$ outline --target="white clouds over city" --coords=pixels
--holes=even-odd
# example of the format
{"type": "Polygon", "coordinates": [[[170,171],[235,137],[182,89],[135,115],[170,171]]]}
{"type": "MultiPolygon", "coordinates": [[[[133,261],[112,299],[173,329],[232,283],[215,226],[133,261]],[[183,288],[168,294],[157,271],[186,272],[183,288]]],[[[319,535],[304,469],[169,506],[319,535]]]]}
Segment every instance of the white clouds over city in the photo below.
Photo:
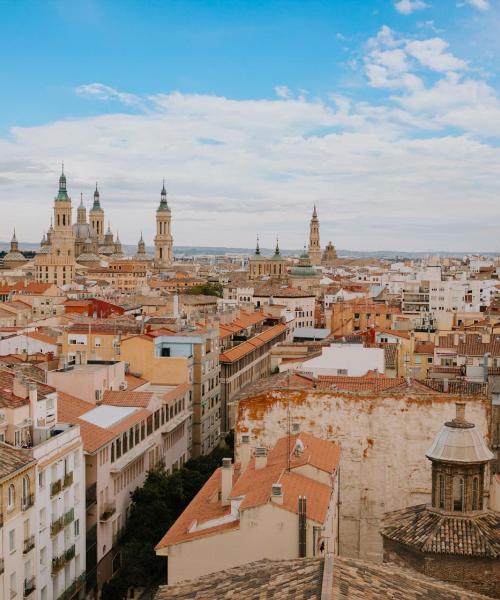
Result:
{"type": "Polygon", "coordinates": [[[238,100],[219,96],[171,92],[141,96],[98,82],[82,83],[74,92],[105,104],[117,101],[123,108],[93,117],[68,119],[33,127],[13,127],[8,138],[0,139],[0,195],[5,198],[23,185],[23,203],[33,218],[20,224],[15,211],[7,215],[0,235],[5,239],[15,224],[22,239],[37,241],[48,224],[61,159],[65,160],[68,186],[75,200],[82,191],[88,204],[95,180],[99,180],[102,202],[114,229],[119,229],[122,241],[134,242],[140,224],[149,243],[153,237],[154,217],[163,175],[166,179],[173,213],[175,243],[182,245],[214,245],[251,246],[258,232],[264,246],[271,246],[278,232],[283,247],[300,248],[307,235],[307,225],[313,203],[318,205],[324,242],[331,238],[340,248],[420,250],[435,249],[496,249],[492,227],[498,217],[498,176],[500,161],[500,104],[495,90],[471,68],[466,59],[455,54],[444,37],[413,38],[384,27],[365,46],[362,71],[368,90],[376,90],[380,96],[361,100],[350,97],[346,90],[333,90],[330,98],[318,98],[279,84],[270,99],[238,100]]]}

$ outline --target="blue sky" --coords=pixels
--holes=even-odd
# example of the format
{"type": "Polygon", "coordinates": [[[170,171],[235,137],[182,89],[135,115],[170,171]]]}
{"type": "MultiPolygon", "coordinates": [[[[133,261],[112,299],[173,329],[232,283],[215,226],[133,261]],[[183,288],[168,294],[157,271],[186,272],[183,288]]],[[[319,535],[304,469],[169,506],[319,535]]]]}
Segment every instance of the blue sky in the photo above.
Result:
{"type": "Polygon", "coordinates": [[[176,244],[251,245],[259,232],[264,245],[271,246],[277,232],[284,247],[300,247],[307,234],[307,224],[314,201],[318,204],[323,244],[330,239],[342,248],[412,250],[498,250],[500,167],[500,115],[498,67],[500,8],[497,0],[341,0],[298,2],[194,2],[126,1],[34,2],[0,0],[0,209],[6,216],[0,222],[0,239],[8,239],[15,224],[21,239],[37,242],[48,223],[60,160],[65,161],[71,195],[89,200],[93,183],[99,179],[105,211],[124,242],[136,242],[140,228],[152,239],[155,209],[163,176],[167,177],[176,244]]]}

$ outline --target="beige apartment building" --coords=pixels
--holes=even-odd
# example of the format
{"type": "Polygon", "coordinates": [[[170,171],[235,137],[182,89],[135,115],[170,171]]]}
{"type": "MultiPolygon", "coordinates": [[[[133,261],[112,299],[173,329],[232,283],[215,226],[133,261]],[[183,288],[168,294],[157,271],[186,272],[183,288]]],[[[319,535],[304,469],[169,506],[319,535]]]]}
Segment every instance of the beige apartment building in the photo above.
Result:
{"type": "Polygon", "coordinates": [[[35,461],[28,451],[13,447],[0,442],[0,597],[7,599],[15,597],[20,598],[33,598],[35,587],[35,520],[34,498],[35,488],[35,461]]]}
{"type": "Polygon", "coordinates": [[[220,373],[219,358],[219,327],[208,326],[204,328],[186,327],[178,331],[162,329],[121,340],[121,357],[129,366],[129,372],[145,379],[154,384],[165,384],[169,385],[187,383],[192,387],[193,425],[193,456],[210,453],[217,445],[220,439],[221,425],[220,373]]]}
{"type": "Polygon", "coordinates": [[[120,360],[120,351],[122,338],[138,332],[140,327],[137,323],[121,321],[109,321],[104,323],[90,319],[72,325],[63,333],[61,341],[61,353],[68,363],[75,362],[80,363],[93,360],[108,361],[120,360]]]}
{"type": "Polygon", "coordinates": [[[271,374],[271,350],[276,344],[285,340],[287,336],[287,326],[283,324],[277,324],[219,354],[221,372],[220,376],[222,407],[222,430],[226,432],[234,428],[235,420],[235,412],[232,408],[231,401],[241,388],[255,380],[271,374]]]}
{"type": "Polygon", "coordinates": [[[222,467],[215,472],[156,547],[156,555],[168,557],[168,583],[173,584],[262,559],[276,560],[320,556],[327,552],[337,553],[338,545],[337,514],[338,510],[338,487],[340,448],[336,443],[320,439],[305,433],[281,438],[269,452],[264,448],[256,448],[254,457],[250,457],[250,446],[247,439],[245,452],[240,453],[241,463],[233,466],[230,459],[224,459],[222,467]]]}

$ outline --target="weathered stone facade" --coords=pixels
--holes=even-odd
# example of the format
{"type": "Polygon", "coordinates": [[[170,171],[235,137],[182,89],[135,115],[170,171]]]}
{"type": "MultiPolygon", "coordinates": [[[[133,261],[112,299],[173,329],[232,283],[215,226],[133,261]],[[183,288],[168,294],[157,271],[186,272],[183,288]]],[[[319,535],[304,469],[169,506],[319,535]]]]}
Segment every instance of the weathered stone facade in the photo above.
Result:
{"type": "MultiPolygon", "coordinates": [[[[353,393],[331,390],[277,389],[240,400],[236,436],[236,453],[238,457],[242,433],[249,433],[252,446],[273,446],[277,439],[290,430],[302,430],[340,443],[342,450],[340,473],[340,552],[345,555],[380,561],[382,557],[382,539],[378,533],[383,513],[431,500],[431,468],[425,455],[440,424],[454,415],[457,396],[420,390],[420,386],[409,386],[406,391],[381,393],[353,393]]],[[[490,407],[487,397],[465,397],[468,416],[482,436],[487,436],[490,407]]]]}

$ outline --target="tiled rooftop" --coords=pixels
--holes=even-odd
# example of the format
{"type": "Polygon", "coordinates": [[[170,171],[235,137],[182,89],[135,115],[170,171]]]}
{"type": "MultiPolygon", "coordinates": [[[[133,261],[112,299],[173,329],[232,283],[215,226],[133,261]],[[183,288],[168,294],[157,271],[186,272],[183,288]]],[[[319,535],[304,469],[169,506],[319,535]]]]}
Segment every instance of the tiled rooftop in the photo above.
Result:
{"type": "MultiPolygon", "coordinates": [[[[221,571],[190,581],[171,586],[160,586],[154,600],[320,600],[322,596],[323,558],[298,559],[278,561],[264,560],[221,571]]],[[[485,596],[464,590],[443,582],[428,578],[415,572],[390,564],[376,564],[360,560],[334,556],[333,561],[333,580],[329,595],[324,597],[333,600],[488,600],[485,596]]]]}
{"type": "Polygon", "coordinates": [[[0,480],[27,466],[35,461],[28,450],[19,449],[4,443],[0,443],[0,480]]]}
{"type": "Polygon", "coordinates": [[[381,532],[384,537],[423,552],[437,554],[460,555],[494,558],[500,557],[500,515],[489,511],[473,516],[459,516],[444,514],[431,510],[425,505],[417,505],[389,513],[385,515],[381,532]]]}

